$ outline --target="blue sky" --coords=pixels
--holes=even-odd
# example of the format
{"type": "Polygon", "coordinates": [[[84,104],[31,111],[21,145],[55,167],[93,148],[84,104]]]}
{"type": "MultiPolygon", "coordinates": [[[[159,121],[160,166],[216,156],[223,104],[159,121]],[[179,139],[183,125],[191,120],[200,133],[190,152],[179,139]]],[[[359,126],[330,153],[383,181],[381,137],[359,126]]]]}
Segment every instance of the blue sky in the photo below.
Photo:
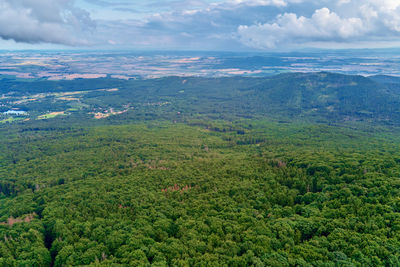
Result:
{"type": "Polygon", "coordinates": [[[174,50],[200,50],[263,51],[294,50],[304,48],[357,48],[400,47],[400,0],[162,0],[0,0],[0,49],[34,49],[61,48],[174,50]]]}

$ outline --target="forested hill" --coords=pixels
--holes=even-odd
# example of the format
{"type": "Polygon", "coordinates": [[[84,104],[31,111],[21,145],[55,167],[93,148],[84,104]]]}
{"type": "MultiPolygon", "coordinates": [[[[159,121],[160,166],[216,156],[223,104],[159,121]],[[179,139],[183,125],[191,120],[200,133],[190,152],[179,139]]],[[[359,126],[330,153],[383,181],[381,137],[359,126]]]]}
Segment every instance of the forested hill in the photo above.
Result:
{"type": "Polygon", "coordinates": [[[397,78],[381,76],[369,78],[325,73],[293,73],[261,78],[236,77],[214,78],[180,77],[140,80],[101,79],[62,81],[1,79],[0,87],[0,267],[17,266],[271,266],[400,266],[400,151],[399,84],[397,78]]]}
{"type": "Polygon", "coordinates": [[[378,76],[369,78],[360,76],[351,76],[329,73],[289,73],[275,76],[259,78],[234,77],[214,78],[184,77],[169,77],[157,79],[133,80],[121,80],[106,78],[89,80],[81,79],[70,81],[49,81],[43,80],[31,81],[3,79],[0,83],[0,89],[4,96],[0,100],[0,112],[13,108],[29,111],[37,117],[49,111],[62,112],[68,115],[76,113],[87,115],[90,111],[103,111],[110,108],[121,111],[126,111],[128,106],[149,115],[150,106],[152,116],[170,117],[178,112],[188,116],[203,116],[226,119],[264,117],[281,120],[296,120],[334,123],[348,121],[363,121],[384,124],[400,125],[400,84],[396,77],[378,76]],[[163,105],[158,114],[153,107],[163,105]]]}
{"type": "Polygon", "coordinates": [[[312,118],[335,121],[344,120],[390,121],[397,124],[400,118],[400,87],[398,86],[394,89],[392,84],[385,84],[376,82],[371,79],[360,76],[349,76],[337,74],[325,73],[298,74],[283,74],[268,79],[255,86],[248,89],[248,104],[253,105],[257,109],[266,113],[270,111],[280,114],[284,116],[312,118]]]}

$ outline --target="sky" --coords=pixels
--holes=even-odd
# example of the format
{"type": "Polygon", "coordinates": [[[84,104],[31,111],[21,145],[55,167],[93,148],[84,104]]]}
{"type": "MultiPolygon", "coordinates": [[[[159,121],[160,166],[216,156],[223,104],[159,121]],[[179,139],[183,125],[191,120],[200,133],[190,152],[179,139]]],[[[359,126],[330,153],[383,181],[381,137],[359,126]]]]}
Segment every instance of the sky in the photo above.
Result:
{"type": "Polygon", "coordinates": [[[161,0],[0,0],[0,49],[124,49],[147,50],[206,50],[229,51],[269,51],[292,50],[307,48],[375,48],[400,47],[400,0],[161,0]]]}

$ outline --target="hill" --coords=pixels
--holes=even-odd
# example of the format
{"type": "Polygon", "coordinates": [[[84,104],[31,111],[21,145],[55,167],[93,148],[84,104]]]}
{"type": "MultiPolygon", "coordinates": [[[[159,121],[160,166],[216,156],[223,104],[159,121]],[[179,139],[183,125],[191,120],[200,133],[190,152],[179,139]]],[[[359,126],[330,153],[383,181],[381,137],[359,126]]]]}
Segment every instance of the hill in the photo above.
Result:
{"type": "Polygon", "coordinates": [[[276,266],[400,266],[400,138],[397,85],[390,79],[375,77],[347,76],[328,73],[296,73],[260,78],[229,77],[225,78],[172,77],[144,80],[124,80],[102,79],[55,82],[42,80],[30,81],[0,81],[2,109],[11,112],[4,114],[0,129],[0,266],[276,266]]]}

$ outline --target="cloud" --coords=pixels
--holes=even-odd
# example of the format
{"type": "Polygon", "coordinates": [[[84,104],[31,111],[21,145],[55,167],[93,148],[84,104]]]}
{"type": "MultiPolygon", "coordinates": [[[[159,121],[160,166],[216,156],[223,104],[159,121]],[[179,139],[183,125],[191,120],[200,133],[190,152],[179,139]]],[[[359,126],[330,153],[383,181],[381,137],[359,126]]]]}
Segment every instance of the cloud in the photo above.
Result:
{"type": "Polygon", "coordinates": [[[395,32],[400,32],[400,1],[394,0],[382,0],[378,1],[374,0],[370,0],[369,3],[363,4],[362,8],[366,10],[370,10],[376,14],[374,18],[378,20],[383,23],[386,27],[395,32]]]}
{"type": "MultiPolygon", "coordinates": [[[[152,49],[203,49],[226,50],[242,50],[257,49],[268,50],[272,48],[290,48],[316,46],[326,47],[345,44],[349,47],[367,43],[377,46],[390,43],[397,44],[400,40],[400,0],[222,0],[218,1],[200,0],[149,0],[135,7],[137,11],[147,12],[145,17],[132,13],[132,19],[100,20],[98,26],[97,42],[103,42],[107,43],[110,38],[119,44],[134,47],[152,49]]],[[[89,1],[104,2],[107,0],[85,0],[89,1]]]]}
{"type": "Polygon", "coordinates": [[[7,40],[13,40],[17,42],[32,43],[49,43],[69,45],[86,45],[89,41],[84,36],[89,31],[95,27],[95,23],[90,18],[90,14],[84,10],[76,7],[73,1],[67,0],[0,0],[0,38],[7,40]]]}
{"type": "Polygon", "coordinates": [[[307,18],[302,16],[298,17],[296,14],[290,13],[279,15],[274,23],[259,24],[250,26],[239,26],[238,31],[240,40],[248,46],[258,48],[273,48],[282,43],[297,41],[303,42],[308,41],[334,41],[343,40],[360,36],[364,33],[364,26],[362,20],[358,18],[349,18],[345,19],[340,17],[335,13],[326,8],[322,8],[315,11],[311,18],[307,18]]]}
{"type": "Polygon", "coordinates": [[[93,44],[97,46],[106,46],[148,49],[178,49],[241,50],[302,47],[318,44],[344,44],[371,43],[378,47],[380,43],[400,43],[400,0],[148,0],[144,1],[120,0],[0,0],[0,38],[29,43],[51,43],[73,45],[93,44]],[[90,15],[85,9],[90,10],[90,15]]]}
{"type": "Polygon", "coordinates": [[[242,43],[251,48],[264,49],[293,46],[306,46],[311,43],[341,43],[374,42],[378,44],[379,42],[396,41],[400,40],[400,1],[396,0],[340,0],[330,4],[326,3],[329,7],[323,7],[315,10],[311,16],[300,16],[295,13],[287,13],[279,14],[272,20],[266,23],[256,23],[248,25],[240,25],[237,30],[237,37],[242,43]]]}
{"type": "Polygon", "coordinates": [[[235,38],[237,27],[242,24],[251,24],[257,21],[266,21],[276,16],[277,12],[282,10],[283,5],[281,0],[233,0],[209,3],[205,1],[187,0],[180,1],[169,1],[169,6],[174,7],[173,10],[155,13],[142,19],[120,20],[110,21],[104,20],[98,21],[98,36],[106,36],[113,39],[119,44],[125,44],[128,46],[151,49],[195,49],[226,50],[245,49],[246,47],[235,38]]]}

